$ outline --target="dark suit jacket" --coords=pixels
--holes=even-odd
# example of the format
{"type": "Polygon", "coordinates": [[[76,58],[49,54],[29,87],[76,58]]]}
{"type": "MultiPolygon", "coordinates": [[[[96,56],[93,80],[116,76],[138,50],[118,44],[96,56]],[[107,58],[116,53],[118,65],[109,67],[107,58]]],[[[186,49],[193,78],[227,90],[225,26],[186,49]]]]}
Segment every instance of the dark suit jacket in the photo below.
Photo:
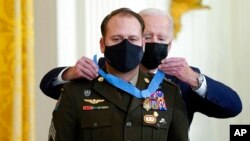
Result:
{"type": "MultiPolygon", "coordinates": [[[[53,113],[52,125],[50,131],[49,140],[55,139],[55,141],[122,141],[126,140],[141,141],[188,141],[188,129],[189,127],[186,112],[185,105],[180,94],[180,89],[175,84],[165,81],[160,85],[160,89],[164,93],[164,97],[167,107],[166,111],[155,110],[151,109],[148,111],[143,108],[142,104],[145,99],[140,99],[130,96],[129,100],[123,100],[128,98],[129,95],[123,91],[119,90],[105,81],[101,81],[97,79],[90,81],[84,79],[76,80],[64,85],[61,92],[62,92],[61,97],[53,113]],[[154,112],[157,112],[157,123],[149,123],[145,122],[145,116],[151,115],[152,116],[154,112]],[[82,106],[108,106],[108,109],[102,109],[84,110],[82,106]],[[95,104],[89,103],[86,99],[101,99],[105,101],[95,104]]],[[[140,72],[138,77],[137,88],[141,89],[146,89],[148,84],[143,79],[150,77],[140,72]]]]}
{"type": "MultiPolygon", "coordinates": [[[[229,87],[207,76],[205,76],[207,84],[207,92],[205,98],[204,98],[200,96],[195,92],[192,89],[188,84],[181,81],[175,77],[165,74],[165,78],[178,85],[182,91],[182,95],[186,105],[189,122],[191,124],[193,117],[193,116],[195,112],[199,112],[204,114],[210,117],[223,118],[233,117],[237,115],[241,112],[242,108],[242,104],[240,99],[236,92],[229,87]]],[[[197,68],[191,67],[194,71],[199,72],[201,71],[197,68]]]]}
{"type": "MultiPolygon", "coordinates": [[[[205,98],[203,98],[193,91],[189,85],[172,76],[166,75],[166,78],[179,86],[181,90],[182,94],[184,100],[186,105],[187,113],[189,119],[189,123],[191,124],[193,117],[194,113],[196,112],[200,112],[210,117],[221,118],[226,118],[233,117],[237,115],[241,112],[242,108],[242,104],[240,99],[236,92],[229,87],[221,83],[206,76],[207,86],[207,93],[205,98]]],[[[40,87],[43,92],[43,93],[52,98],[57,99],[59,98],[60,94],[60,89],[63,85],[53,86],[52,84],[54,80],[58,75],[65,67],[60,67],[54,69],[50,71],[45,75],[41,81],[40,86],[40,87]]],[[[196,71],[199,72],[199,69],[191,67],[196,71]]]]}

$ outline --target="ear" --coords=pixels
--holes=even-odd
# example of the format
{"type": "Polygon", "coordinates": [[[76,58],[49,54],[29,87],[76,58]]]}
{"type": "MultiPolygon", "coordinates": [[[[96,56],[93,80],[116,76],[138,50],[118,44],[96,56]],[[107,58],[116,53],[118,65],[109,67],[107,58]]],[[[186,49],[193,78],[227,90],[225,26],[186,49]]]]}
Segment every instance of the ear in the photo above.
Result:
{"type": "Polygon", "coordinates": [[[100,49],[103,54],[105,50],[105,46],[104,39],[103,37],[99,39],[101,40],[99,42],[100,46],[100,49]]]}

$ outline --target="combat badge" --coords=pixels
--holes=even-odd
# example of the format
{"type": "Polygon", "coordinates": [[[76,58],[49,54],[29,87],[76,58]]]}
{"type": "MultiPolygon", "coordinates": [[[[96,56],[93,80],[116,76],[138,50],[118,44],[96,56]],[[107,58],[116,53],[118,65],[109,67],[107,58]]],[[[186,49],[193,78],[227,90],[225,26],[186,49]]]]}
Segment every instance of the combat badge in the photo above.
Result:
{"type": "Polygon", "coordinates": [[[144,118],[144,122],[149,124],[153,124],[156,123],[157,120],[156,117],[155,117],[152,115],[145,115],[144,118]]]}

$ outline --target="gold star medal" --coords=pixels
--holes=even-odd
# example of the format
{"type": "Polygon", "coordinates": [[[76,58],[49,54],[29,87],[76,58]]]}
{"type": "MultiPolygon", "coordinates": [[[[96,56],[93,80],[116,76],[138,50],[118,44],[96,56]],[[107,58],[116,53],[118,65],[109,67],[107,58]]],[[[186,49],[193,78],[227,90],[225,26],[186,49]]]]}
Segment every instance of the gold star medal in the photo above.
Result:
{"type": "Polygon", "coordinates": [[[147,111],[149,111],[151,108],[151,106],[149,98],[146,98],[143,103],[143,108],[147,111]]]}

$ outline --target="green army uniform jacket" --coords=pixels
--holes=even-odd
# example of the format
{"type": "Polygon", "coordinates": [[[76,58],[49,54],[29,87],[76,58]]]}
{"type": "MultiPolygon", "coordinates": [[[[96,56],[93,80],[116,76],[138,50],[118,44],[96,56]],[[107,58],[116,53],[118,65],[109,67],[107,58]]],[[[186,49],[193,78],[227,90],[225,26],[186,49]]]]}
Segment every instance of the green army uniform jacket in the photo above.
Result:
{"type": "MultiPolygon", "coordinates": [[[[143,108],[144,99],[139,99],[135,97],[131,96],[130,97],[129,102],[125,96],[129,96],[128,94],[114,87],[100,77],[92,81],[90,81],[83,79],[74,81],[63,86],[62,93],[60,98],[54,111],[49,135],[49,141],[188,141],[188,123],[184,103],[181,96],[179,88],[175,85],[169,82],[165,81],[160,85],[160,90],[164,93],[164,97],[167,109],[166,111],[156,110],[151,109],[147,110],[143,108]]],[[[140,71],[136,87],[141,90],[146,89],[149,82],[145,81],[151,77],[141,72],[140,71]]]]}

